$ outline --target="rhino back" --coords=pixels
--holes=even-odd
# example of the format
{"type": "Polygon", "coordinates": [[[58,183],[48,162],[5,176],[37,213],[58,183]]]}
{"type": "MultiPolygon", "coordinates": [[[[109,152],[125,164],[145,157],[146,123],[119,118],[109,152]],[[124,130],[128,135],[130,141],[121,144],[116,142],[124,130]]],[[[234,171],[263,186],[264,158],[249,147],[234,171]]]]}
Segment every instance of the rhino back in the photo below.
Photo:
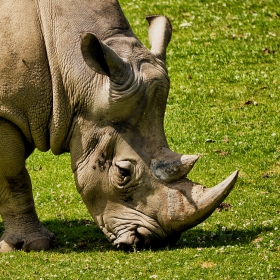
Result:
{"type": "Polygon", "coordinates": [[[49,68],[42,34],[40,30],[40,23],[34,1],[30,0],[21,1],[11,0],[0,2],[0,70],[0,116],[9,120],[18,126],[25,136],[28,142],[42,150],[46,150],[49,148],[48,123],[51,111],[51,88],[49,68]]]}

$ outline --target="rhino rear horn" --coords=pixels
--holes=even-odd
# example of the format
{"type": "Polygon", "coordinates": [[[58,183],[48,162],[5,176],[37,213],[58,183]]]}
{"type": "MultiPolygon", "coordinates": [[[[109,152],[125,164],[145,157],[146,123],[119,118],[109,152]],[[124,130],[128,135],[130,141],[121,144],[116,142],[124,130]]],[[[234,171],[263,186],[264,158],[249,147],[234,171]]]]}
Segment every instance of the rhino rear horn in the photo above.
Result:
{"type": "Polygon", "coordinates": [[[147,16],[146,18],[149,24],[149,28],[148,32],[149,40],[151,47],[151,51],[154,55],[160,59],[165,62],[166,56],[166,49],[170,41],[172,33],[172,28],[171,24],[167,18],[163,16],[157,15],[153,15],[151,16],[147,16]]]}
{"type": "Polygon", "coordinates": [[[199,156],[193,155],[181,155],[177,154],[177,156],[174,152],[174,156],[167,158],[169,159],[154,160],[154,158],[151,162],[151,169],[156,177],[161,180],[167,182],[171,182],[184,177],[188,174],[193,167],[197,160],[198,160],[199,156]]]}
{"type": "Polygon", "coordinates": [[[92,33],[82,33],[81,36],[81,49],[83,57],[87,65],[96,72],[100,74],[107,75],[112,80],[118,84],[121,80],[126,80],[122,77],[125,77],[129,74],[130,67],[128,63],[126,62],[116,53],[108,46],[100,41],[97,36],[92,33]]]}

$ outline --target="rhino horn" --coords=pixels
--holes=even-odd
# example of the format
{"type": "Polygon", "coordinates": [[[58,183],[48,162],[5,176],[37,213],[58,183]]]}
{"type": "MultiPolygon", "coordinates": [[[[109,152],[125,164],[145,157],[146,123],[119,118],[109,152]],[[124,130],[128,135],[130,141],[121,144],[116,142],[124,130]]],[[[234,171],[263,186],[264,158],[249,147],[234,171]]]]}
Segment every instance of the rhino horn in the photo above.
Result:
{"type": "Polygon", "coordinates": [[[188,180],[186,181],[183,180],[170,187],[169,201],[169,205],[172,206],[168,213],[169,215],[168,219],[172,230],[180,232],[193,227],[207,219],[220,204],[228,195],[231,191],[238,177],[238,171],[234,171],[229,177],[219,184],[212,188],[207,188],[200,185],[192,182],[188,180]]]}
{"type": "Polygon", "coordinates": [[[149,24],[149,28],[148,32],[149,40],[151,47],[151,51],[154,55],[160,59],[165,62],[166,56],[166,49],[170,41],[172,33],[172,28],[171,24],[167,18],[163,16],[155,15],[151,16],[147,16],[146,18],[149,24]]]}
{"type": "Polygon", "coordinates": [[[129,64],[125,61],[115,52],[111,48],[105,44],[101,42],[95,34],[86,32],[86,33],[81,34],[81,49],[83,57],[87,65],[96,72],[103,75],[107,75],[110,79],[112,81],[117,84],[121,84],[125,82],[130,75],[131,68],[129,64]]]}
{"type": "Polygon", "coordinates": [[[200,223],[210,216],[213,212],[228,195],[233,188],[238,177],[238,171],[235,171],[226,179],[214,187],[210,188],[203,188],[203,193],[199,195],[197,199],[195,197],[196,187],[192,191],[194,200],[197,201],[196,206],[197,207],[195,213],[192,215],[191,220],[188,221],[188,227],[192,227],[200,223]]]}
{"type": "Polygon", "coordinates": [[[159,179],[168,183],[181,178],[185,177],[190,171],[193,167],[196,161],[198,160],[199,156],[193,155],[182,155],[173,153],[175,154],[173,155],[168,157],[168,159],[160,159],[152,160],[151,163],[151,168],[155,176],[159,179]]]}

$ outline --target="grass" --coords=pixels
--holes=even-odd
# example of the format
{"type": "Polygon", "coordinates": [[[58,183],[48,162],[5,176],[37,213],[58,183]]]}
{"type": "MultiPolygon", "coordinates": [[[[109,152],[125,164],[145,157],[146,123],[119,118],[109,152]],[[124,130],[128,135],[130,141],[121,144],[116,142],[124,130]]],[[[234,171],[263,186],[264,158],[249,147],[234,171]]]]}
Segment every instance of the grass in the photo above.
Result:
{"type": "Polygon", "coordinates": [[[114,249],[92,221],[75,188],[71,172],[69,155],[56,156],[35,152],[26,163],[33,181],[37,211],[43,224],[57,234],[58,248],[49,252],[36,252],[26,253],[18,251],[2,255],[0,259],[1,279],[194,279],[280,279],[280,137],[280,40],[280,7],[278,1],[236,0],[219,1],[197,0],[163,0],[155,2],[144,0],[120,0],[121,5],[135,32],[141,41],[148,47],[147,25],[143,17],[148,14],[163,14],[169,17],[173,25],[173,36],[167,52],[167,61],[171,83],[165,122],[166,134],[171,148],[177,152],[203,155],[188,177],[211,187],[237,169],[241,172],[236,187],[225,202],[232,206],[214,214],[200,225],[184,233],[176,246],[156,251],[145,250],[126,253],[114,249]]]}

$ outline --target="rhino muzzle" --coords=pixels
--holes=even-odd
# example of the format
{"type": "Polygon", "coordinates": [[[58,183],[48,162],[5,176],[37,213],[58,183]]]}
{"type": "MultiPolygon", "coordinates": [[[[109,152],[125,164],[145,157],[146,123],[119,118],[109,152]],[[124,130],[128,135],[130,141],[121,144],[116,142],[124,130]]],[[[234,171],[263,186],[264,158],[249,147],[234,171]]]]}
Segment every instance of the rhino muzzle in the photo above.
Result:
{"type": "Polygon", "coordinates": [[[104,234],[105,234],[107,238],[117,249],[126,250],[130,250],[134,248],[140,249],[145,248],[151,248],[155,249],[163,246],[175,244],[178,240],[180,236],[180,233],[175,232],[171,234],[165,231],[161,225],[155,220],[141,212],[135,210],[130,208],[125,210],[122,216],[117,217],[116,214],[112,216],[108,219],[104,219],[104,216],[95,217],[95,220],[104,234]]]}

